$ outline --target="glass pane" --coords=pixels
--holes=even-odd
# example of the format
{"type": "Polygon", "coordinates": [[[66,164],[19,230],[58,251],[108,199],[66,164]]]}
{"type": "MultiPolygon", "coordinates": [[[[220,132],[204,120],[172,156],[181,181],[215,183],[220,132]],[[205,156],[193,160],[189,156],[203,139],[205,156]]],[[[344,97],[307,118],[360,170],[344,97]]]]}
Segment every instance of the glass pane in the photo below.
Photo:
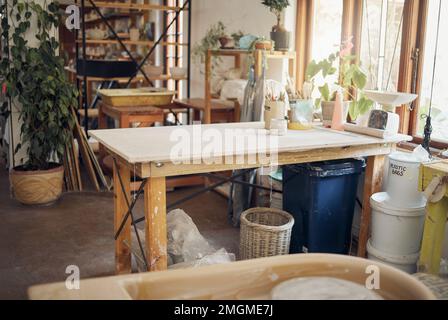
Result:
{"type": "Polygon", "coordinates": [[[336,0],[315,0],[314,14],[313,35],[312,58],[318,61],[328,57],[332,53],[338,50],[341,42],[341,32],[343,8],[343,0],[334,1],[336,0]]]}
{"type": "Polygon", "coordinates": [[[396,91],[398,86],[400,55],[401,49],[402,27],[404,0],[364,0],[362,29],[361,52],[361,64],[368,73],[368,81],[367,88],[391,91],[396,91]]]}
{"type": "MultiPolygon", "coordinates": [[[[448,69],[448,38],[445,31],[448,30],[448,19],[443,18],[448,16],[448,1],[441,1],[442,6],[439,42],[437,53],[436,67],[435,71],[432,106],[432,120],[433,130],[432,139],[448,142],[448,79],[445,74],[448,69]]],[[[422,136],[426,120],[425,117],[428,113],[431,102],[431,93],[434,65],[434,57],[435,57],[437,26],[439,10],[439,0],[430,0],[427,23],[425,50],[423,65],[423,71],[422,88],[420,94],[420,99],[419,118],[417,130],[418,135],[422,136]]]]}

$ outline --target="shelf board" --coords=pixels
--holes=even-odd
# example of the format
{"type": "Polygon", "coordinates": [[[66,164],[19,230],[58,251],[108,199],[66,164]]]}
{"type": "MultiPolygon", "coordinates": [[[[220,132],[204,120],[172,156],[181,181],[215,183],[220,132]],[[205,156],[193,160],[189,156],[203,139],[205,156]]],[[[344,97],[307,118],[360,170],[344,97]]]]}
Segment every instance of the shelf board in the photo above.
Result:
{"type": "MultiPolygon", "coordinates": [[[[175,6],[169,6],[153,4],[147,4],[125,3],[118,2],[98,1],[93,1],[95,5],[99,8],[105,8],[124,9],[147,10],[173,11],[178,11],[182,8],[181,7],[175,6]]],[[[86,2],[85,6],[88,7],[92,7],[92,5],[88,2],[86,2]]],[[[186,9],[183,10],[187,10],[187,7],[186,9]]]]}
{"type": "MultiPolygon", "coordinates": [[[[114,20],[130,18],[133,16],[143,14],[140,12],[136,12],[132,13],[114,13],[105,17],[107,21],[114,20]]],[[[99,23],[103,22],[103,19],[99,17],[94,19],[88,20],[85,21],[86,24],[92,24],[99,23]]]]}
{"type": "Polygon", "coordinates": [[[210,50],[211,54],[215,56],[227,56],[225,55],[231,56],[245,54],[249,54],[252,52],[248,50],[236,49],[219,49],[217,50],[210,50]]]}
{"type": "MultiPolygon", "coordinates": [[[[102,40],[86,39],[86,44],[90,45],[101,44],[116,44],[120,42],[116,39],[106,39],[102,40]]],[[[148,46],[152,46],[156,43],[154,41],[144,40],[133,41],[129,40],[122,40],[123,44],[134,45],[148,46]]],[[[170,42],[161,42],[160,45],[167,46],[188,46],[188,44],[186,43],[170,42]]],[[[77,39],[79,40],[76,40],[77,43],[82,43],[82,39],[77,39]]]]}
{"type": "MultiPolygon", "coordinates": [[[[160,80],[164,81],[173,80],[177,81],[188,80],[188,77],[172,77],[171,75],[165,74],[166,75],[154,76],[149,76],[148,74],[148,78],[153,81],[160,80]]],[[[115,80],[119,82],[122,81],[126,81],[130,78],[126,77],[109,79],[111,78],[91,77],[86,77],[91,81],[92,81],[115,80]]],[[[144,76],[140,73],[139,73],[134,77],[134,81],[138,81],[145,80],[144,76]]],[[[69,72],[75,74],[77,74],[76,73],[75,69],[67,67],[63,68],[69,72]]],[[[77,75],[78,79],[82,80],[84,76],[81,76],[77,75]]]]}
{"type": "MultiPolygon", "coordinates": [[[[232,56],[246,54],[250,54],[253,52],[249,50],[237,49],[219,49],[217,50],[210,50],[211,54],[214,56],[232,56]]],[[[292,59],[295,57],[296,53],[293,51],[283,52],[285,51],[269,51],[271,52],[267,52],[266,57],[270,59],[283,59],[287,58],[292,59]]]]}

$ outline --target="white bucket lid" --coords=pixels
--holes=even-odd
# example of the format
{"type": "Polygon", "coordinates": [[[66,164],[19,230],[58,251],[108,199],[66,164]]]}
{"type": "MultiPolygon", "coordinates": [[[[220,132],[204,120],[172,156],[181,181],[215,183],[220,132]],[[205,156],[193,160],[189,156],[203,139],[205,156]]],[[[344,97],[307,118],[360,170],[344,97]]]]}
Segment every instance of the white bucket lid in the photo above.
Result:
{"type": "Polygon", "coordinates": [[[400,152],[398,151],[396,152],[394,152],[389,155],[389,159],[393,161],[403,162],[406,163],[419,164],[422,162],[411,153],[400,152]]]}
{"type": "Polygon", "coordinates": [[[401,265],[416,264],[418,261],[420,256],[420,252],[414,254],[408,255],[393,255],[386,253],[383,252],[373,247],[371,243],[371,239],[369,239],[367,245],[367,252],[373,256],[383,261],[388,262],[395,264],[401,265]]]}
{"type": "Polygon", "coordinates": [[[423,196],[421,205],[413,207],[401,207],[392,204],[394,200],[392,200],[387,192],[383,192],[379,193],[373,194],[370,200],[370,204],[373,209],[377,210],[389,215],[398,216],[416,217],[425,215],[426,211],[426,201],[423,196]]]}

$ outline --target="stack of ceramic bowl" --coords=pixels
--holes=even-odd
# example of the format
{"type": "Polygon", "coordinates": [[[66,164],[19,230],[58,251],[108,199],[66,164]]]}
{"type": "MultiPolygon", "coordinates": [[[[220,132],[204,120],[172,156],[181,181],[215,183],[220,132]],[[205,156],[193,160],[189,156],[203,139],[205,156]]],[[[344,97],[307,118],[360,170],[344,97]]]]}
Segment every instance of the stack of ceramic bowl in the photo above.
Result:
{"type": "Polygon", "coordinates": [[[380,261],[400,269],[408,273],[415,273],[420,252],[426,211],[426,201],[423,195],[418,189],[420,161],[411,154],[397,152],[388,156],[388,174],[385,183],[385,192],[374,194],[371,198],[370,202],[372,210],[372,236],[367,245],[368,256],[370,260],[380,261]]]}

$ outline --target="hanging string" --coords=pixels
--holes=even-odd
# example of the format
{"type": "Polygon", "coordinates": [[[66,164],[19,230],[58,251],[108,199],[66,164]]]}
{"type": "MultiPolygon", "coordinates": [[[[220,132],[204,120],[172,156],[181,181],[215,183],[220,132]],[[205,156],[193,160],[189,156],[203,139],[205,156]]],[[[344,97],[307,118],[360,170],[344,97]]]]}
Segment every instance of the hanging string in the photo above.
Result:
{"type": "Polygon", "coordinates": [[[397,32],[396,40],[395,42],[393,54],[391,63],[389,71],[387,84],[386,87],[386,92],[389,88],[390,82],[396,55],[397,50],[400,36],[404,17],[404,8],[402,12],[401,18],[397,32]]]}
{"type": "Polygon", "coordinates": [[[442,5],[442,0],[439,0],[439,5],[438,22],[437,26],[436,39],[433,70],[431,89],[430,100],[430,104],[428,114],[426,118],[426,124],[424,130],[424,137],[422,145],[424,149],[430,153],[430,146],[432,130],[432,126],[431,119],[433,99],[435,81],[437,61],[438,50],[439,40],[439,36],[441,19],[442,5]]]}
{"type": "Polygon", "coordinates": [[[370,79],[373,84],[374,81],[374,75],[371,71],[373,63],[373,59],[371,47],[371,41],[370,28],[369,9],[368,4],[368,0],[365,0],[364,3],[365,10],[366,14],[367,34],[368,40],[368,44],[369,64],[369,69],[370,79]]]}
{"type": "MultiPolygon", "coordinates": [[[[134,162],[133,169],[133,185],[135,189],[136,183],[136,166],[134,162]]],[[[135,190],[133,193],[133,198],[135,202],[136,196],[137,196],[135,190]]]]}

